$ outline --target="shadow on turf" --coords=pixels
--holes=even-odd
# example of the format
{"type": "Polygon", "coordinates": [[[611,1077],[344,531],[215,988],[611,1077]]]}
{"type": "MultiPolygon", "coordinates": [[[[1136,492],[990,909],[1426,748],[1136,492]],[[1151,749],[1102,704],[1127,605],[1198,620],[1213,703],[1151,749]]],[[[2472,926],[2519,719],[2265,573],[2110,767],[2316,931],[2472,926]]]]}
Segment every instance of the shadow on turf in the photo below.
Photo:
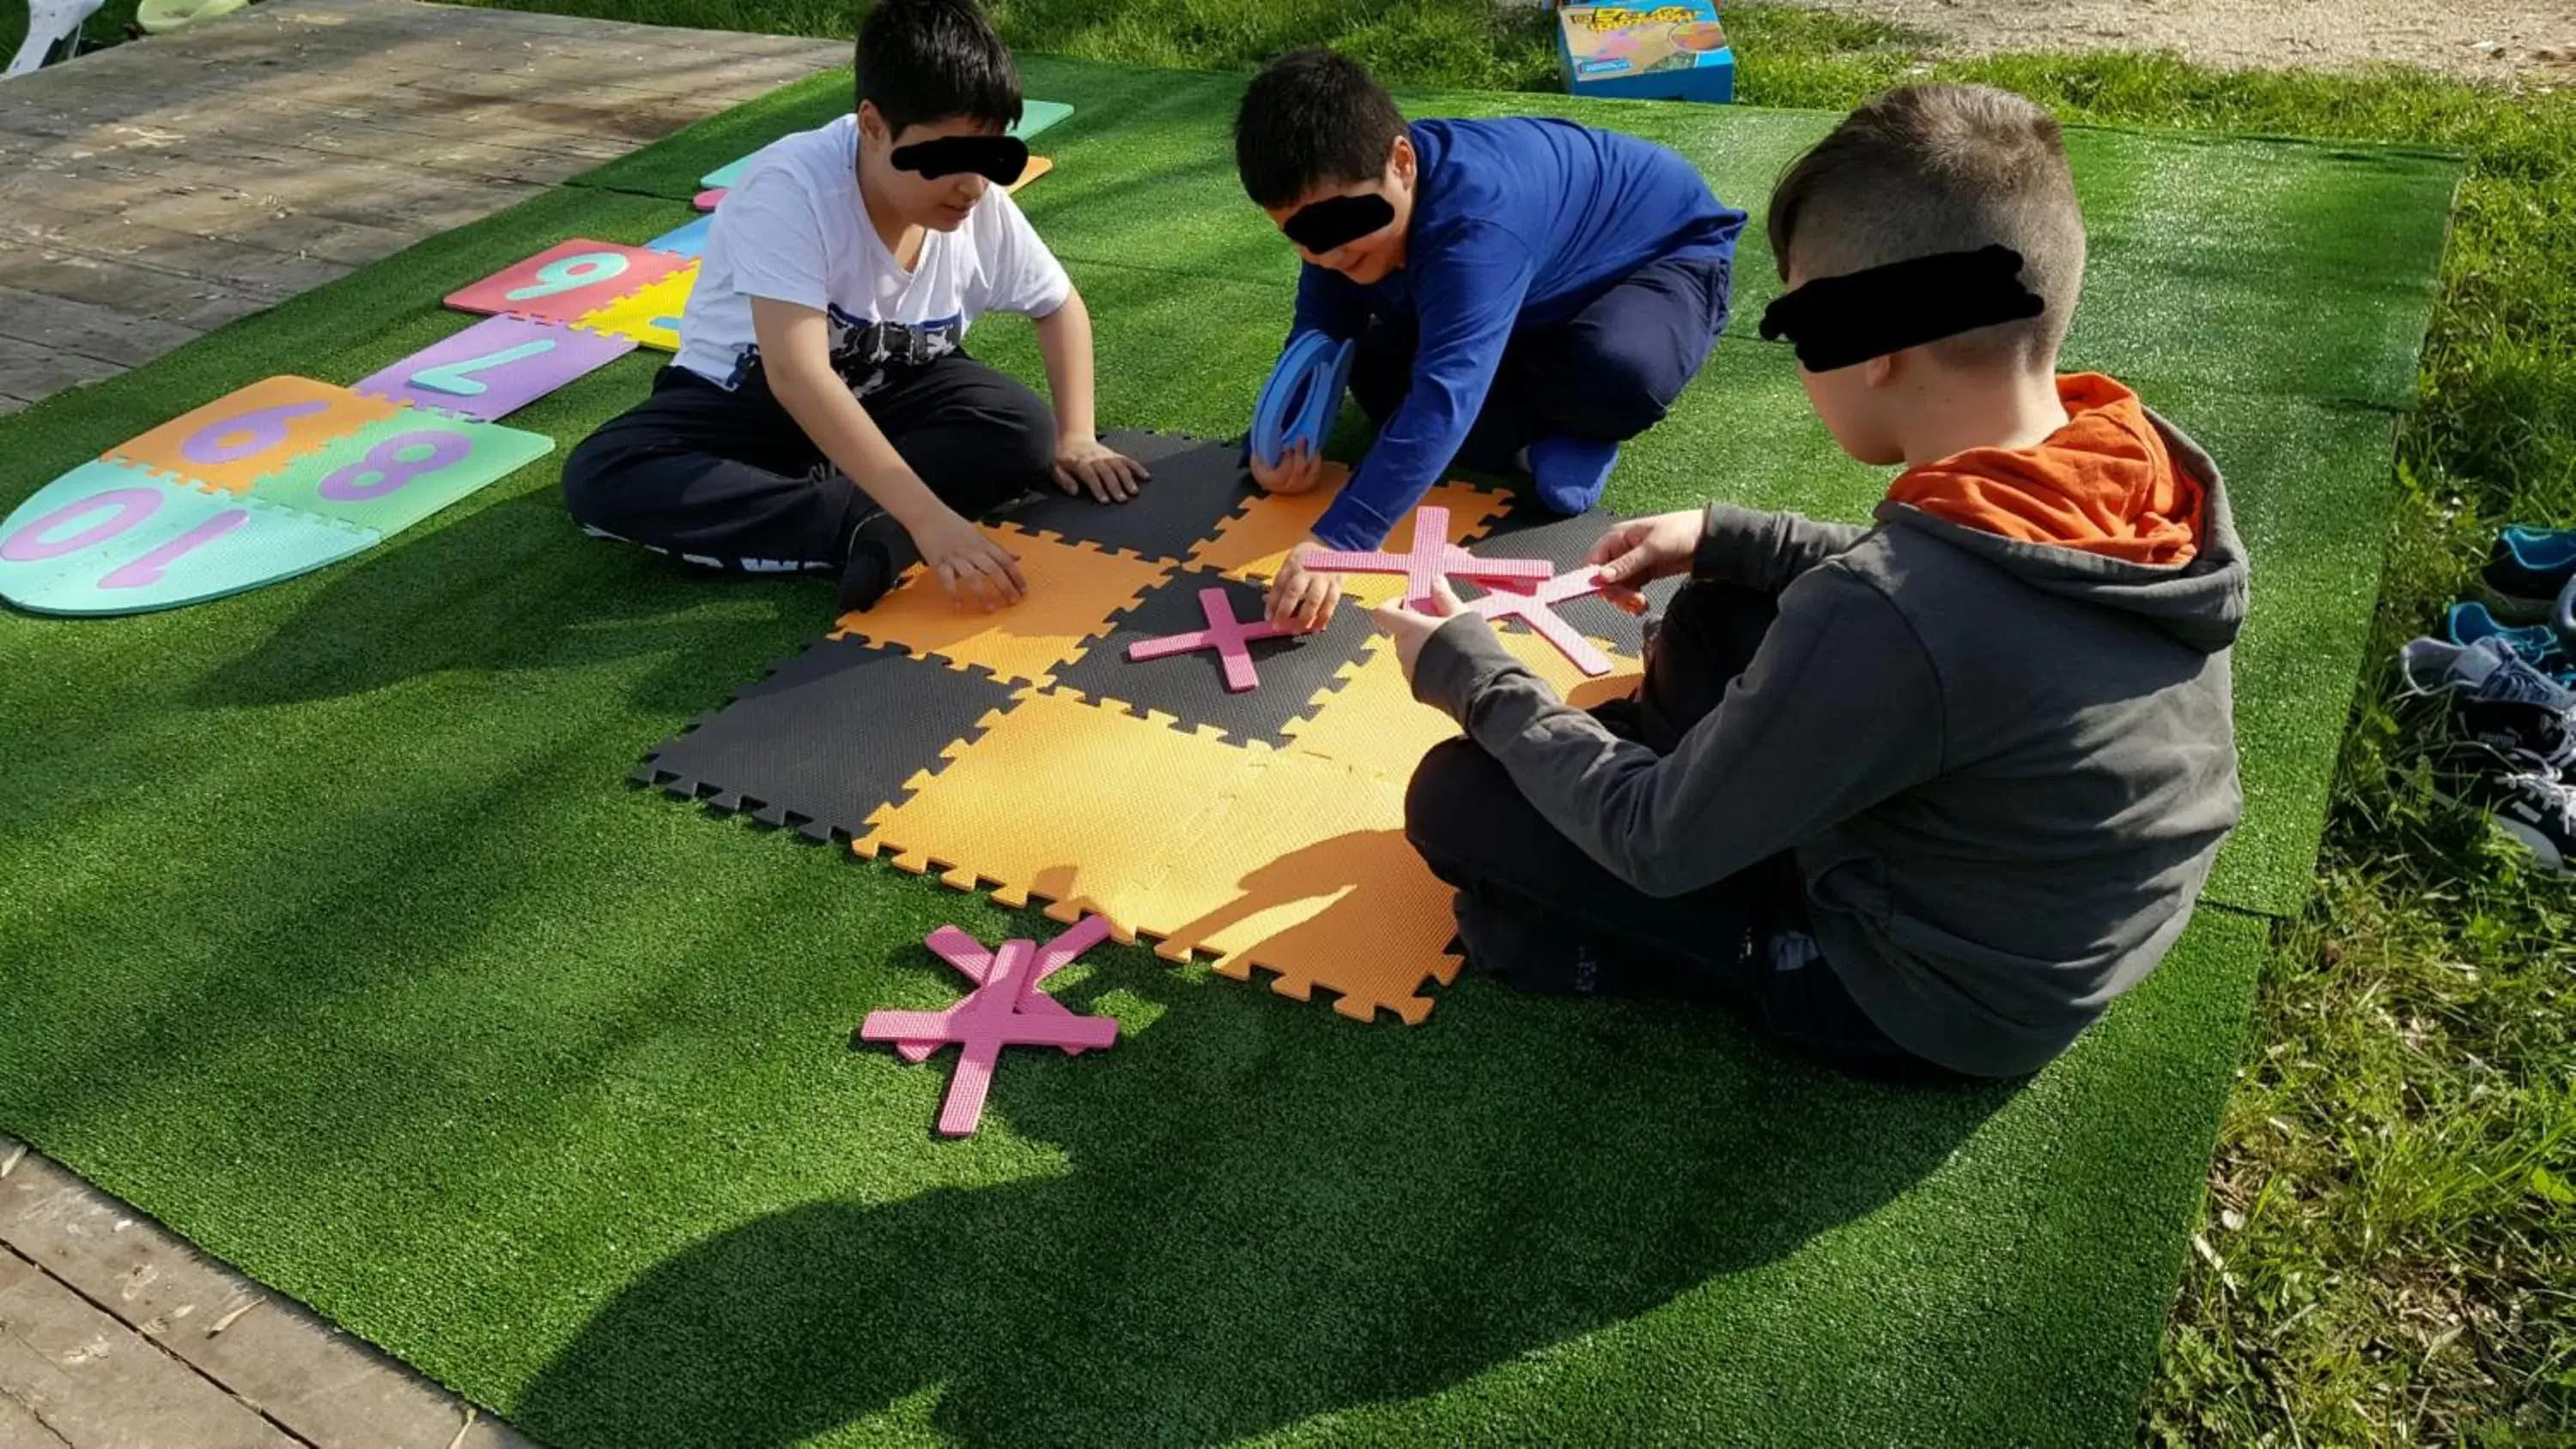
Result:
{"type": "Polygon", "coordinates": [[[366,554],[325,576],[316,592],[244,654],[209,674],[189,702],[209,706],[267,706],[357,695],[435,673],[570,669],[646,655],[668,656],[635,691],[634,703],[685,717],[710,708],[828,629],[836,612],[829,583],[716,573],[578,533],[550,486],[494,503],[366,554]]]}
{"type": "MultiPolygon", "coordinates": [[[[1167,1012],[1101,1060],[1015,1054],[1001,1072],[983,1130],[1056,1147],[1066,1168],[993,1186],[933,1189],[887,1205],[818,1201],[716,1234],[632,1280],[508,1409],[514,1423],[560,1447],[803,1443],[894,1407],[958,1441],[979,1445],[1221,1443],[1343,1409],[1413,1400],[1655,1310],[1707,1281],[1755,1270],[1906,1192],[2012,1097],[2011,1086],[1907,1089],[1846,1082],[1767,1050],[1718,1014],[1668,1005],[1534,1000],[1470,979],[1445,994],[1439,1024],[1418,1032],[1352,1028],[1317,1011],[1291,1022],[1230,992],[1142,990],[1167,1012]]],[[[1139,974],[1114,967],[1064,993],[1078,1011],[1110,981],[1134,990],[1139,974]]],[[[851,1436],[900,1433],[881,1421],[851,1436]]]]}

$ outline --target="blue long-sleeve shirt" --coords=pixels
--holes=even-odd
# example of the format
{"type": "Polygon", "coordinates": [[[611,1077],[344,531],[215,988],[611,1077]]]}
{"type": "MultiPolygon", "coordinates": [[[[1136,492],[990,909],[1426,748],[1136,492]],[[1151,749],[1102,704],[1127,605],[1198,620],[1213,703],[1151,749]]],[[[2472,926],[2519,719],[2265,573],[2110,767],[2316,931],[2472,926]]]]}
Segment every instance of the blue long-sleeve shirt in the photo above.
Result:
{"type": "Polygon", "coordinates": [[[1661,145],[1559,119],[1526,117],[1491,120],[1425,120],[1408,127],[1419,164],[1404,267],[1368,287],[1310,263],[1300,273],[1294,328],[1356,339],[1375,315],[1416,314],[1418,341],[1409,391],[1346,488],[1317,522],[1316,537],[1335,548],[1374,549],[1446,472],[1483,406],[1513,330],[1566,321],[1645,263],[1674,258],[1705,257],[1730,261],[1745,214],[1722,205],[1690,162],[1661,145]]]}

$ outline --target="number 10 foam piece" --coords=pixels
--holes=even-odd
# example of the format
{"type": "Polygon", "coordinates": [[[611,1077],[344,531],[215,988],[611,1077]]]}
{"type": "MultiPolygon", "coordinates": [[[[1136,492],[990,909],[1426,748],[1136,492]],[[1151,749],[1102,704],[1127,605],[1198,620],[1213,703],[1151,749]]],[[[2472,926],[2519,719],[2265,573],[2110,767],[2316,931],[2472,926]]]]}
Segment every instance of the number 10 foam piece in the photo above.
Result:
{"type": "Polygon", "coordinates": [[[28,611],[70,615],[113,615],[163,609],[218,598],[298,575],[354,555],[552,450],[553,440],[541,435],[426,411],[309,379],[285,376],[264,380],[176,418],[55,479],[0,522],[0,596],[28,611]]]}

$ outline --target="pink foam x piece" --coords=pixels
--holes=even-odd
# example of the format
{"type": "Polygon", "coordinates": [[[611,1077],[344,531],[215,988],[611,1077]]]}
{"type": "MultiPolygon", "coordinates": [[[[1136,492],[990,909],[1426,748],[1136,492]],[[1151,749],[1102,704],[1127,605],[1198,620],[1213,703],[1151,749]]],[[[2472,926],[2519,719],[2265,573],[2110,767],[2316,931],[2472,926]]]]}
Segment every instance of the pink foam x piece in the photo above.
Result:
{"type": "MultiPolygon", "coordinates": [[[[1108,936],[1111,926],[1107,918],[1093,915],[1040,948],[1032,982],[1041,982],[1108,936]]],[[[950,924],[925,939],[930,949],[981,987],[985,982],[995,955],[972,936],[950,924]]],[[[935,1033],[929,1037],[898,1042],[897,1053],[905,1060],[916,1064],[925,1060],[947,1040],[935,1033]]],[[[1041,1014],[1070,1015],[1070,1010],[1052,997],[1032,989],[1022,1003],[1023,1009],[1041,1014]]],[[[1066,1055],[1079,1055],[1081,1046],[1065,1047],[1066,1055]]]]}
{"type": "Polygon", "coordinates": [[[1490,582],[1548,579],[1553,567],[1543,560],[1478,558],[1447,540],[1448,511],[1442,506],[1426,505],[1416,511],[1412,546],[1406,553],[1321,551],[1304,556],[1303,566],[1316,572],[1389,573],[1406,575],[1405,605],[1412,608],[1430,602],[1436,585],[1445,575],[1490,582]]]}
{"type": "Polygon", "coordinates": [[[1291,631],[1265,621],[1246,624],[1234,617],[1230,596],[1222,588],[1201,589],[1199,599],[1208,625],[1206,629],[1135,642],[1129,646],[1128,658],[1133,663],[1209,648],[1219,651],[1228,692],[1246,692],[1259,687],[1258,673],[1247,646],[1250,641],[1282,637],[1291,631]]]}
{"type": "Polygon", "coordinates": [[[1605,586],[1597,568],[1587,568],[1545,580],[1526,592],[1515,590],[1490,592],[1468,602],[1467,608],[1491,620],[1510,618],[1521,620],[1566,656],[1584,675],[1598,677],[1610,673],[1614,665],[1585,637],[1553,611],[1554,605],[1600,593],[1605,586]]]}
{"type": "Polygon", "coordinates": [[[979,984],[964,1000],[943,1011],[879,1011],[870,1013],[860,1031],[862,1040],[894,1042],[908,1059],[918,1060],[939,1045],[955,1042],[962,1049],[936,1128],[941,1136],[963,1136],[975,1131],[1001,1049],[1011,1045],[1054,1045],[1070,1052],[1107,1047],[1114,1042],[1118,1024],[1111,1018],[1075,1015],[1036,989],[1038,982],[1107,934],[1107,920],[1096,917],[1058,937],[1044,952],[1032,941],[1013,939],[990,953],[953,926],[933,935],[927,944],[979,984]],[[914,1046],[926,1046],[917,1057],[914,1046]]]}

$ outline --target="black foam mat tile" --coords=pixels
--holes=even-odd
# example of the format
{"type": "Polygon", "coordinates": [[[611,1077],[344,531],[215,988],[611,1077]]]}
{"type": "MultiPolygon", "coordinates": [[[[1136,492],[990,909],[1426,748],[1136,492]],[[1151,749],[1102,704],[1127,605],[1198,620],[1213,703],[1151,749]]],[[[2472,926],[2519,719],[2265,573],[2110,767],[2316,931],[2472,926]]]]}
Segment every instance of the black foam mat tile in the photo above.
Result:
{"type": "Polygon", "coordinates": [[[1286,745],[1285,726],[1314,714],[1317,695],[1342,685],[1341,670],[1359,659],[1373,632],[1363,609],[1346,600],[1329,626],[1312,634],[1252,642],[1248,648],[1260,677],[1259,688],[1237,695],[1226,690],[1219,653],[1212,648],[1138,663],[1125,657],[1131,643],[1207,628],[1199,593],[1213,587],[1226,592],[1237,619],[1249,623],[1262,618],[1263,588],[1202,569],[1181,569],[1114,620],[1109,634],[1090,645],[1079,659],[1056,673],[1056,683],[1089,699],[1119,701],[1137,712],[1157,711],[1171,717],[1180,728],[1215,727],[1235,741],[1286,745]]]}
{"type": "Polygon", "coordinates": [[[1241,463],[1241,446],[1169,434],[1112,432],[1103,441],[1147,465],[1153,476],[1134,497],[1123,502],[1103,503],[1087,494],[1050,493],[1023,504],[1004,515],[1015,526],[1105,548],[1118,549],[1154,559],[1183,559],[1258,489],[1241,463]]]}
{"type": "Polygon", "coordinates": [[[854,639],[826,639],[776,666],[768,676],[657,748],[628,778],[777,826],[794,826],[813,840],[864,836],[868,815],[904,796],[916,772],[940,769],[948,745],[975,737],[985,716],[1010,704],[1013,690],[985,673],[954,668],[854,639]]]}

